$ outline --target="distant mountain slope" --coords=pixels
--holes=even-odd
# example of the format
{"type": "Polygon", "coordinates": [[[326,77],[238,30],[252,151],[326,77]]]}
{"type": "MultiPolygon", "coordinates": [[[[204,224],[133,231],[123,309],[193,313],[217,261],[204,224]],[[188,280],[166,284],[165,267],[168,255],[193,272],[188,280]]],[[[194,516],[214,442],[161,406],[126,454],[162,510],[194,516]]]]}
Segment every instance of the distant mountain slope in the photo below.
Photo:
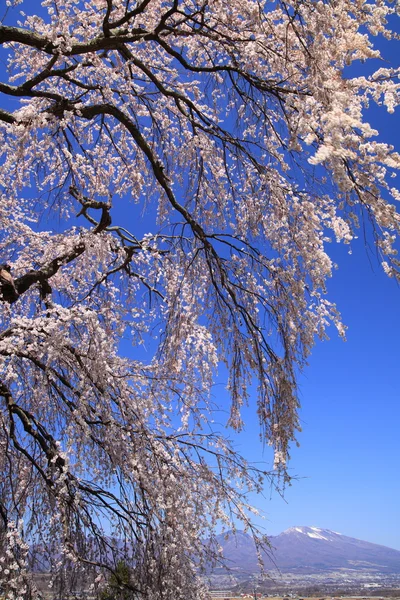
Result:
{"type": "MultiPolygon", "coordinates": [[[[274,568],[274,562],[278,570],[303,573],[313,573],[343,569],[350,569],[358,571],[393,573],[400,573],[400,551],[346,536],[329,530],[306,526],[301,527],[293,527],[276,536],[270,538],[272,549],[273,562],[265,556],[265,563],[268,570],[274,568]]],[[[229,566],[237,572],[250,573],[257,571],[257,559],[253,541],[250,536],[242,532],[238,532],[235,536],[231,536],[227,540],[220,536],[219,541],[224,551],[224,555],[228,561],[229,566]]]]}

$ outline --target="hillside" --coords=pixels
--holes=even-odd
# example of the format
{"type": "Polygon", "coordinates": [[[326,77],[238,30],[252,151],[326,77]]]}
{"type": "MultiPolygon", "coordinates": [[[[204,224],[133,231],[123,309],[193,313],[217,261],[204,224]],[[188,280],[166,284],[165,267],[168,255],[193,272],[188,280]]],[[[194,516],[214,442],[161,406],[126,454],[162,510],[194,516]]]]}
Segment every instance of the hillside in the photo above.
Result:
{"type": "MultiPolygon", "coordinates": [[[[271,556],[264,555],[265,565],[268,570],[276,568],[283,572],[314,573],[332,571],[343,569],[363,572],[400,573],[400,551],[350,537],[328,530],[315,527],[301,526],[291,528],[276,536],[271,537],[271,556]]],[[[220,535],[219,540],[230,568],[237,572],[252,573],[257,571],[257,558],[254,543],[251,537],[243,532],[237,532],[235,536],[231,536],[227,539],[220,535]]]]}

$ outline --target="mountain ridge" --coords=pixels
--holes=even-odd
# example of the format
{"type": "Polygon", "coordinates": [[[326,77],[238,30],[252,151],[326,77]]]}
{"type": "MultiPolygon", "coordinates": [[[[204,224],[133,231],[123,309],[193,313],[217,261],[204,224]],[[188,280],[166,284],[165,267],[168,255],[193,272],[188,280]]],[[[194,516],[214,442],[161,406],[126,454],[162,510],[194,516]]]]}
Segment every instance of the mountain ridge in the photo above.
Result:
{"type": "MultiPolygon", "coordinates": [[[[350,537],[337,532],[312,526],[294,526],[284,531],[278,535],[269,537],[271,548],[270,552],[263,552],[263,559],[267,570],[275,569],[284,572],[311,573],[327,572],[337,570],[348,570],[364,572],[395,573],[400,573],[400,551],[380,545],[350,537]]],[[[258,569],[257,554],[252,537],[243,531],[238,531],[225,539],[224,535],[218,536],[218,541],[221,546],[229,568],[237,572],[255,573],[258,569]]]]}

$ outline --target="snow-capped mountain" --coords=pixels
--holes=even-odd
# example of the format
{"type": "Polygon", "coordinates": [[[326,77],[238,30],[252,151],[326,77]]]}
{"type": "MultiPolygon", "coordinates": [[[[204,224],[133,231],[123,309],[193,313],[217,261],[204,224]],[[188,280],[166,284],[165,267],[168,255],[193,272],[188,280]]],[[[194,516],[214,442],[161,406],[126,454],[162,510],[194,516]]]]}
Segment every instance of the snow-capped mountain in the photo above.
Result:
{"type": "MultiPolygon", "coordinates": [[[[302,526],[296,526],[289,529],[276,536],[270,538],[272,560],[266,556],[265,563],[267,570],[274,569],[274,563],[279,570],[302,573],[314,573],[344,569],[349,570],[388,573],[400,573],[400,551],[346,536],[336,532],[316,527],[302,526]]],[[[219,541],[222,546],[230,567],[237,571],[257,572],[257,559],[253,541],[250,536],[242,532],[238,532],[235,536],[230,536],[227,541],[221,536],[219,541]]]]}

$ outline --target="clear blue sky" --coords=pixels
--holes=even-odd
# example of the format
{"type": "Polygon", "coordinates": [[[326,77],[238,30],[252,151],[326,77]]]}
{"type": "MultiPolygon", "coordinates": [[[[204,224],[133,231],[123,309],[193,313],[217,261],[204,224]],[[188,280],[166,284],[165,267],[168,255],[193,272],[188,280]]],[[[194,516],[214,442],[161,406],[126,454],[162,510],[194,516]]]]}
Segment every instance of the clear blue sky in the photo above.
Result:
{"type": "MultiPolygon", "coordinates": [[[[348,327],[347,342],[341,341],[331,327],[331,341],[318,343],[300,380],[301,420],[303,431],[299,434],[300,448],[293,448],[290,473],[299,477],[286,492],[284,502],[278,495],[267,492],[265,500],[257,499],[257,505],[264,510],[267,518],[263,523],[267,534],[274,535],[293,525],[314,525],[400,550],[400,285],[384,275],[373,251],[367,252],[360,231],[360,239],[352,244],[352,254],[348,255],[348,247],[331,244],[331,257],[340,264],[328,286],[330,300],[336,302],[348,327]]],[[[400,110],[391,116],[384,110],[372,106],[366,118],[380,131],[381,140],[392,144],[400,151],[400,110]]],[[[400,42],[377,39],[376,46],[382,50],[386,63],[375,61],[374,67],[399,67],[400,42]]],[[[253,419],[248,425],[239,449],[257,460],[255,433],[259,428],[253,419]]],[[[360,65],[354,65],[351,74],[360,74],[360,65]]],[[[400,31],[398,20],[392,26],[400,31]]]]}
{"type": "MultiPolygon", "coordinates": [[[[348,327],[347,342],[343,342],[332,329],[330,342],[318,343],[300,381],[301,421],[303,431],[299,434],[300,448],[293,448],[290,473],[299,477],[286,492],[284,501],[275,494],[254,500],[268,518],[263,523],[266,533],[274,535],[293,525],[314,525],[336,531],[354,537],[400,549],[400,402],[400,311],[400,287],[381,272],[377,263],[370,264],[361,240],[353,248],[353,254],[349,256],[344,248],[334,254],[340,254],[340,266],[330,283],[330,298],[337,302],[348,327]]],[[[246,410],[249,422],[242,440],[238,437],[239,449],[254,460],[260,457],[259,446],[256,440],[257,424],[246,410]]],[[[264,457],[269,459],[268,450],[264,457]]]]}
{"type": "MultiPolygon", "coordinates": [[[[329,299],[337,304],[347,328],[347,342],[343,342],[331,327],[331,341],[318,343],[300,380],[301,422],[303,430],[299,435],[300,448],[293,448],[290,473],[299,477],[286,492],[284,502],[276,493],[255,501],[266,513],[267,520],[263,522],[266,533],[274,535],[293,525],[314,525],[400,550],[400,285],[383,274],[373,248],[366,249],[361,231],[360,238],[352,244],[352,255],[348,254],[349,247],[330,244],[331,256],[339,265],[328,285],[329,299]]],[[[380,131],[380,140],[393,144],[400,151],[400,110],[391,116],[383,109],[371,107],[366,118],[380,131]]],[[[377,46],[383,49],[387,63],[375,63],[374,68],[399,66],[400,42],[377,40],[377,46]]],[[[259,428],[251,417],[240,447],[241,451],[255,460],[259,454],[255,433],[259,428]]],[[[360,67],[354,66],[352,74],[358,74],[360,67]]]]}
{"type": "MultiPolygon", "coordinates": [[[[328,283],[329,299],[336,303],[348,328],[347,341],[343,342],[331,327],[330,341],[317,343],[306,369],[300,379],[301,423],[303,431],[297,435],[301,448],[293,447],[289,473],[299,478],[286,490],[284,499],[266,489],[265,499],[256,497],[253,502],[264,511],[266,519],[258,521],[267,534],[275,535],[294,525],[313,525],[400,550],[400,286],[384,274],[372,247],[365,248],[362,230],[359,238],[353,244],[349,255],[349,247],[331,244],[329,251],[339,268],[328,283]]],[[[373,105],[365,116],[380,132],[380,139],[400,149],[400,110],[392,115],[373,105]]],[[[244,434],[236,439],[237,448],[250,459],[256,461],[263,457],[258,440],[259,426],[251,408],[245,411],[247,424],[244,434]]],[[[371,65],[353,65],[349,74],[356,75],[382,67],[399,67],[400,41],[375,40],[387,62],[371,61],[371,65]]],[[[270,461],[272,456],[267,448],[263,458],[270,461]]],[[[391,25],[400,31],[398,20],[391,25]]]]}

